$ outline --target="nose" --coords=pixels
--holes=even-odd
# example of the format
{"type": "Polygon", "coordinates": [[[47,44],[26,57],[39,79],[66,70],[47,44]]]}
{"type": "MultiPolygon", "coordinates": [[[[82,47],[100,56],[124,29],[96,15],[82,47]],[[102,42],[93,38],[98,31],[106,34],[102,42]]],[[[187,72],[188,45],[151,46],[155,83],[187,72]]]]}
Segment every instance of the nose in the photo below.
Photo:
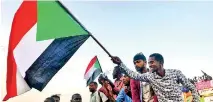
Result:
{"type": "Polygon", "coordinates": [[[139,65],[139,63],[135,63],[135,66],[138,67],[139,65]]]}

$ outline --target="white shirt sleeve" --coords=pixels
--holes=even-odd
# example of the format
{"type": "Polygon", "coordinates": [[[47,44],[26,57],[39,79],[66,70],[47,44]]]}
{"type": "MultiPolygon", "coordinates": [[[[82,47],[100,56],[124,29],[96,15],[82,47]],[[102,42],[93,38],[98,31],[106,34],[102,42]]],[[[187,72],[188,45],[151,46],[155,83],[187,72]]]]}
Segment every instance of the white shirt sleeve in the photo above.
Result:
{"type": "Polygon", "coordinates": [[[101,97],[103,102],[106,102],[108,99],[105,94],[104,95],[101,91],[100,93],[100,97],[101,97]]]}

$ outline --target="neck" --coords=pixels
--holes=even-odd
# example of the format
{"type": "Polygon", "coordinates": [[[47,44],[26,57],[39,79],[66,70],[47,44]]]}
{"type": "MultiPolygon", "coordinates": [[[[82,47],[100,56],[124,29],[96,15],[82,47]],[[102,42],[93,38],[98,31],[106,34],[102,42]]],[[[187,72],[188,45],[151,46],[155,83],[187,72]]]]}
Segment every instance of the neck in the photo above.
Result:
{"type": "Polygon", "coordinates": [[[162,77],[165,76],[165,72],[164,68],[159,68],[159,70],[157,70],[157,74],[162,77]]]}
{"type": "Polygon", "coordinates": [[[96,92],[98,90],[96,90],[92,92],[92,94],[96,92]]]}

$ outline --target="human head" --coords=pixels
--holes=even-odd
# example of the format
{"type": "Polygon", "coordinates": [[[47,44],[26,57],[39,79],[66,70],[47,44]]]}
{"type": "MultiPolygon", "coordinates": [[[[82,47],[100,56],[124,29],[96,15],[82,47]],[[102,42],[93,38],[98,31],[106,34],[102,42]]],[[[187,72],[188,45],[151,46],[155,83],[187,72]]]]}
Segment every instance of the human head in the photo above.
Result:
{"type": "Polygon", "coordinates": [[[148,64],[149,62],[149,67],[152,68],[152,71],[155,71],[161,68],[163,68],[164,60],[163,56],[161,54],[157,53],[154,53],[149,56],[149,60],[148,64]]]}
{"type": "Polygon", "coordinates": [[[120,66],[115,66],[112,74],[113,75],[113,79],[120,79],[122,77],[122,73],[119,67],[120,66]]]}
{"type": "Polygon", "coordinates": [[[76,93],[77,94],[73,94],[72,97],[71,101],[69,102],[82,102],[82,98],[80,94],[76,93]]]}
{"type": "Polygon", "coordinates": [[[123,82],[125,86],[131,85],[130,84],[130,77],[129,77],[126,75],[124,75],[123,82]]]}
{"type": "Polygon", "coordinates": [[[60,102],[60,97],[57,95],[53,95],[51,96],[55,101],[56,102],[60,102]]]}
{"type": "Polygon", "coordinates": [[[145,67],[146,67],[146,62],[147,64],[146,57],[142,54],[144,53],[139,52],[141,53],[137,53],[133,58],[133,62],[137,71],[140,72],[142,72],[145,67]]]}
{"type": "Polygon", "coordinates": [[[102,74],[101,73],[98,79],[99,84],[103,85],[104,83],[104,82],[108,81],[108,77],[106,75],[102,74]]]}
{"type": "Polygon", "coordinates": [[[97,89],[98,85],[97,82],[92,82],[89,84],[89,88],[90,92],[94,93],[97,89]]]}
{"type": "Polygon", "coordinates": [[[55,102],[55,100],[51,97],[47,97],[49,98],[46,98],[44,102],[55,102]]]}

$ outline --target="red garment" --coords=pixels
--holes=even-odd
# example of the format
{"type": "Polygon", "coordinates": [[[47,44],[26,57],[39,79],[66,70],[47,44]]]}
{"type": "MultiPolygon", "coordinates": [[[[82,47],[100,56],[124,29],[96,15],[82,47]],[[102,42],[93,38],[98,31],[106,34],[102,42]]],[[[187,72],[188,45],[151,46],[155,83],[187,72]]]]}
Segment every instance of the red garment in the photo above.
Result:
{"type": "MultiPolygon", "coordinates": [[[[132,97],[132,102],[141,102],[141,100],[140,96],[141,92],[140,93],[141,90],[140,83],[141,82],[133,79],[131,79],[130,82],[131,91],[132,97]]],[[[153,97],[154,98],[154,102],[158,102],[157,97],[155,94],[153,97]]]]}
{"type": "Polygon", "coordinates": [[[115,92],[119,92],[119,91],[115,86],[112,90],[112,86],[111,88],[110,84],[106,84],[108,85],[105,87],[103,86],[98,90],[103,93],[109,98],[110,97],[114,97],[112,98],[116,99],[117,95],[112,93],[115,92]]]}
{"type": "Polygon", "coordinates": [[[133,79],[130,79],[130,83],[132,98],[132,102],[141,102],[140,97],[140,81],[137,81],[133,79]]]}

